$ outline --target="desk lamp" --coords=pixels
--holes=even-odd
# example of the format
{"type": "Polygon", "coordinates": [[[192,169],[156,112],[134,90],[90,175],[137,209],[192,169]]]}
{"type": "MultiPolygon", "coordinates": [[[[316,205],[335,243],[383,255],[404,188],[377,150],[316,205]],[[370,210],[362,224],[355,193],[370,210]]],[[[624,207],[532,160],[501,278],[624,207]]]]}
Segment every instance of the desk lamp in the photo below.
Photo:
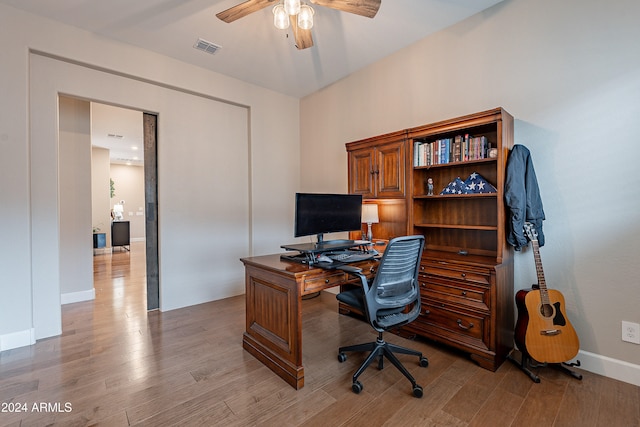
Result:
{"type": "Polygon", "coordinates": [[[378,210],[378,204],[362,204],[362,215],[361,222],[366,223],[368,227],[367,236],[367,241],[372,241],[372,223],[379,223],[378,210]]]}

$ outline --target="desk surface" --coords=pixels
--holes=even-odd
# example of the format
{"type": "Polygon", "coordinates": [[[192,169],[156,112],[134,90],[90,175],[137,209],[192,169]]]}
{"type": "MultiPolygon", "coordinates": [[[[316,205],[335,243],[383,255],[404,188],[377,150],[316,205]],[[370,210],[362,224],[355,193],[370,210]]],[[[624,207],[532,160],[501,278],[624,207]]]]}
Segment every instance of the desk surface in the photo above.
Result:
{"type": "Polygon", "coordinates": [[[287,272],[293,275],[297,275],[313,273],[317,273],[317,270],[323,270],[316,266],[308,266],[310,265],[281,259],[281,254],[271,254],[267,255],[258,256],[242,258],[240,259],[245,265],[257,266],[264,269],[268,269],[281,272],[287,272]]]}

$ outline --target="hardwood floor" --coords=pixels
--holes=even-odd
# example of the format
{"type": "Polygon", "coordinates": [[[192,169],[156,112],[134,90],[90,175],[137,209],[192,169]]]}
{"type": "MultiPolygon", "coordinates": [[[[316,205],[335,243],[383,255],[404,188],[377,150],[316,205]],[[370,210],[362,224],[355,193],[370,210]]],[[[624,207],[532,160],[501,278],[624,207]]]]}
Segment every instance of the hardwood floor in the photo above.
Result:
{"type": "Polygon", "coordinates": [[[145,311],[144,243],[133,243],[130,251],[94,256],[96,300],[63,306],[63,334],[26,347],[0,353],[0,426],[89,425],[122,426],[132,425],[169,426],[418,426],[640,426],[640,388],[584,371],[582,382],[548,369],[540,369],[541,383],[535,384],[508,361],[494,373],[480,368],[460,354],[434,344],[387,335],[388,340],[419,349],[431,360],[428,368],[421,368],[413,358],[400,357],[425,389],[423,399],[413,398],[409,382],[388,363],[381,372],[373,365],[360,377],[365,389],[358,395],[351,392],[351,377],[362,357],[352,353],[344,364],[337,361],[337,347],[376,338],[372,329],[362,321],[339,315],[334,294],[322,293],[320,297],[304,301],[303,357],[305,364],[305,387],[297,392],[241,348],[245,320],[243,296],[162,313],[145,311]]]}

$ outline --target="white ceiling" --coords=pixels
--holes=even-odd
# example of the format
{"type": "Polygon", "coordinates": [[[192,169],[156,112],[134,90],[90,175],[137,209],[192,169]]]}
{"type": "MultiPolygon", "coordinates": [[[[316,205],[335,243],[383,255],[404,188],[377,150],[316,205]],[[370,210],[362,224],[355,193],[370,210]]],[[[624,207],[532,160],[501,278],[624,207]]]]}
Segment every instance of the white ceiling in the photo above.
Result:
{"type": "MultiPolygon", "coordinates": [[[[237,0],[0,0],[1,3],[99,34],[106,37],[149,50],[294,97],[304,97],[435,32],[447,27],[498,3],[503,0],[383,0],[377,15],[372,19],[315,5],[315,22],[312,32],[314,46],[304,50],[297,50],[290,32],[278,30],[273,26],[272,6],[230,23],[222,22],[214,15],[244,1],[237,0]],[[213,56],[193,47],[200,38],[222,47],[213,56]]],[[[110,149],[112,162],[142,164],[142,117],[140,112],[93,104],[92,124],[93,144],[110,149]],[[106,136],[121,134],[122,138],[106,136]],[[137,144],[138,151],[131,149],[137,144]]]]}
{"type": "Polygon", "coordinates": [[[236,0],[0,0],[4,4],[153,51],[294,97],[304,97],[382,58],[425,37],[494,5],[503,0],[383,0],[377,16],[372,19],[315,5],[315,23],[312,32],[314,47],[299,51],[294,45],[293,37],[273,26],[272,6],[227,24],[214,15],[241,2],[236,0]],[[222,47],[216,54],[211,55],[193,48],[199,37],[222,47]]]}
{"type": "Polygon", "coordinates": [[[95,146],[108,149],[111,163],[134,165],[142,165],[144,161],[143,136],[143,112],[119,107],[96,103],[91,103],[91,144],[95,146]]]}

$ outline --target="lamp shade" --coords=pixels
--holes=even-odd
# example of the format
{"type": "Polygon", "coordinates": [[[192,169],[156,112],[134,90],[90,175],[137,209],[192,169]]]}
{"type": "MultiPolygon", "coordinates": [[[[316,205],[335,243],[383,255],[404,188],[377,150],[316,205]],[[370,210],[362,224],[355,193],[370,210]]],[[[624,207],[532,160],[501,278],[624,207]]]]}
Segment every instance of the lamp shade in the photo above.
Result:
{"type": "Polygon", "coordinates": [[[290,23],[289,21],[289,17],[284,8],[280,3],[273,8],[274,20],[274,26],[279,29],[283,30],[288,28],[290,23]]]}
{"type": "Polygon", "coordinates": [[[362,204],[362,217],[361,222],[369,224],[374,223],[379,223],[378,208],[378,204],[362,204]]]}
{"type": "Polygon", "coordinates": [[[313,26],[313,20],[314,10],[310,6],[306,5],[301,5],[300,12],[297,17],[297,21],[298,27],[304,30],[310,30],[313,26]]]}
{"type": "Polygon", "coordinates": [[[290,15],[296,15],[300,13],[300,9],[301,5],[300,0],[284,0],[284,8],[287,14],[290,15]]]}

